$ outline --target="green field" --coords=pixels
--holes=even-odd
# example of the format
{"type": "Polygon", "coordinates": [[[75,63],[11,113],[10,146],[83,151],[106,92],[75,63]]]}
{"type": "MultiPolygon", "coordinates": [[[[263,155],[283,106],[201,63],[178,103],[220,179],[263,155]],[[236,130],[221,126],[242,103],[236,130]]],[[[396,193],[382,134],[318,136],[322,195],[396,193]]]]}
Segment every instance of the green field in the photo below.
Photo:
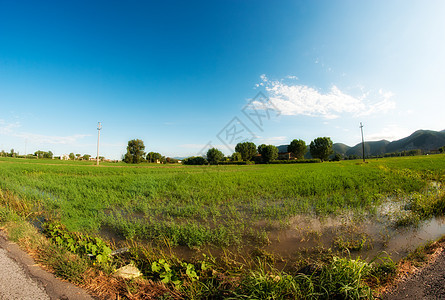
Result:
{"type": "Polygon", "coordinates": [[[98,167],[89,162],[0,158],[0,224],[10,230],[10,237],[36,252],[41,263],[48,265],[60,276],[74,282],[83,282],[86,274],[111,274],[120,267],[133,261],[147,280],[139,283],[123,281],[120,297],[126,298],[128,289],[141,294],[133,299],[144,299],[142,291],[152,291],[160,288],[159,297],[201,299],[213,298],[258,299],[373,298],[373,288],[395,277],[396,264],[388,255],[392,240],[397,240],[393,249],[401,256],[401,247],[421,245],[428,238],[436,238],[445,232],[444,221],[440,221],[445,213],[445,155],[376,159],[368,162],[350,161],[298,164],[195,166],[143,164],[135,166],[105,163],[98,167]],[[32,222],[52,243],[36,242],[31,246],[35,229],[25,221],[32,222]],[[129,251],[117,256],[110,256],[111,248],[128,247],[129,251]],[[431,235],[417,236],[416,227],[423,233],[431,231],[431,235]],[[104,240],[113,239],[115,243],[104,242],[94,236],[101,236],[104,240]]]}
{"type": "Polygon", "coordinates": [[[430,181],[445,182],[445,155],[425,156],[372,160],[365,164],[354,161],[312,164],[223,166],[140,165],[136,166],[106,164],[96,167],[90,163],[64,162],[49,160],[26,160],[1,158],[0,163],[0,189],[13,193],[40,211],[44,217],[60,219],[71,231],[95,233],[105,230],[122,238],[133,238],[156,242],[167,239],[173,245],[183,245],[191,247],[207,245],[226,246],[239,245],[247,241],[259,241],[267,235],[267,224],[285,224],[290,217],[301,214],[323,216],[342,213],[346,211],[369,212],[389,197],[398,197],[425,192],[430,181]]]}

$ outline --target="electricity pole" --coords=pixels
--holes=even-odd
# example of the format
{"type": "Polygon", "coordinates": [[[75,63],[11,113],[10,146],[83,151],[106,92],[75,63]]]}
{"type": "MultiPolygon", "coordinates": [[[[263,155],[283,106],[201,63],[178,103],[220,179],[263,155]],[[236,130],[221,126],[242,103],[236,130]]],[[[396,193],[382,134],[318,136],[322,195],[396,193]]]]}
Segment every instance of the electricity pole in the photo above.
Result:
{"type": "Polygon", "coordinates": [[[97,158],[96,156],[97,162],[97,167],[99,164],[99,149],[100,135],[100,131],[102,127],[101,122],[98,122],[97,131],[98,129],[98,134],[97,149],[97,158]]]}
{"type": "Polygon", "coordinates": [[[363,130],[363,126],[361,122],[360,121],[360,125],[362,140],[362,154],[363,162],[365,162],[365,152],[364,143],[363,130]]]}

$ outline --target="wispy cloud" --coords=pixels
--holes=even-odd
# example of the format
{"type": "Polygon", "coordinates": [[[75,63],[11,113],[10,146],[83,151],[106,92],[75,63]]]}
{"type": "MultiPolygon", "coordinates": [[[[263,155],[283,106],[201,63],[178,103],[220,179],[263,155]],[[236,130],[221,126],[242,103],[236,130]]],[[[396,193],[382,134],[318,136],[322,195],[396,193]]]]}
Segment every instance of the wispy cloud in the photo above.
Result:
{"type": "Polygon", "coordinates": [[[402,128],[396,125],[390,125],[380,130],[380,131],[368,134],[367,134],[365,130],[365,139],[370,141],[387,140],[392,141],[400,139],[405,137],[412,133],[408,129],[402,128]]]}
{"type": "MultiPolygon", "coordinates": [[[[324,93],[310,87],[296,83],[297,79],[289,76],[284,80],[271,80],[264,75],[261,75],[261,81],[256,87],[264,87],[269,97],[272,104],[284,115],[302,115],[316,117],[322,117],[326,119],[332,119],[337,118],[342,114],[350,114],[354,116],[361,116],[387,112],[395,108],[395,102],[391,100],[394,94],[382,90],[372,99],[369,92],[364,92],[358,97],[349,95],[340,90],[337,86],[333,85],[328,92],[324,93]]],[[[260,106],[265,106],[262,102],[260,106]]],[[[258,103],[259,108],[261,103],[258,103]]]]}
{"type": "Polygon", "coordinates": [[[89,134],[77,134],[69,136],[53,136],[22,132],[18,132],[17,129],[21,127],[21,124],[18,122],[9,123],[2,119],[0,119],[0,135],[15,137],[26,139],[30,141],[41,143],[52,144],[65,144],[69,145],[78,143],[79,140],[92,135],[89,134]]]}
{"type": "Polygon", "coordinates": [[[274,145],[281,142],[288,140],[288,137],[284,136],[277,136],[275,137],[258,137],[258,142],[261,143],[268,144],[272,144],[274,145]]]}
{"type": "Polygon", "coordinates": [[[0,119],[0,135],[8,135],[13,134],[14,130],[19,127],[20,127],[20,122],[8,123],[2,119],[0,119]]]}
{"type": "Polygon", "coordinates": [[[33,141],[41,143],[52,144],[61,144],[70,145],[77,144],[80,139],[91,136],[92,135],[86,134],[79,134],[68,136],[52,136],[44,135],[29,133],[16,133],[18,134],[14,134],[14,136],[24,138],[33,141]]]}

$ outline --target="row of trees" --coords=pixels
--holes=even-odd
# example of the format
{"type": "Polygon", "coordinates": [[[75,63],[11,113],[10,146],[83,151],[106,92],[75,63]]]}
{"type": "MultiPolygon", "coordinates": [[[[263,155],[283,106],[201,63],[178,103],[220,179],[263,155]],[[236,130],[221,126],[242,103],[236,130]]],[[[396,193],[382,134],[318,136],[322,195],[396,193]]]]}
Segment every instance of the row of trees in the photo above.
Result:
{"type": "MultiPolygon", "coordinates": [[[[91,156],[92,155],[86,154],[82,155],[78,153],[77,154],[71,153],[69,155],[69,159],[72,160],[89,160],[91,156]]],[[[102,160],[105,158],[100,156],[99,158],[102,160]]]]}
{"type": "MultiPolygon", "coordinates": [[[[223,153],[217,148],[213,148],[209,149],[206,155],[207,159],[200,157],[191,157],[184,160],[184,164],[197,165],[208,164],[217,164],[223,161],[227,161],[238,162],[243,161],[247,162],[253,160],[264,163],[268,163],[277,159],[278,157],[278,149],[276,146],[263,144],[257,147],[253,142],[245,142],[236,144],[235,151],[231,157],[225,157],[223,153]]],[[[323,161],[328,159],[333,152],[332,148],[333,144],[330,138],[326,137],[320,137],[311,142],[309,146],[309,150],[313,158],[318,158],[323,161]]],[[[287,149],[296,159],[302,159],[308,150],[308,148],[303,140],[295,139],[290,144],[287,149]]],[[[334,159],[341,159],[338,154],[334,159]]]]}
{"type": "Polygon", "coordinates": [[[19,154],[17,153],[15,153],[14,149],[11,149],[10,152],[5,152],[3,149],[0,153],[0,157],[15,157],[19,154]]]}
{"type": "Polygon", "coordinates": [[[170,157],[166,157],[157,152],[151,152],[145,153],[145,146],[143,141],[139,139],[133,139],[128,142],[126,154],[123,156],[122,160],[127,163],[137,164],[143,162],[158,163],[156,162],[163,163],[176,163],[179,161],[170,157]]]}

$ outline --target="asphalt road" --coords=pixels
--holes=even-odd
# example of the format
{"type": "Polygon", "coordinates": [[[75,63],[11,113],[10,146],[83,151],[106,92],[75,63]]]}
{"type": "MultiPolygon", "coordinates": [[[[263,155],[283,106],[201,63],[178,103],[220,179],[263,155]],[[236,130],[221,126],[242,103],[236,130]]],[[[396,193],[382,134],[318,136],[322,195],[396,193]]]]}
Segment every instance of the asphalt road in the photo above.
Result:
{"type": "Polygon", "coordinates": [[[83,290],[67,282],[65,282],[57,278],[52,274],[44,270],[36,264],[30,256],[19,248],[15,243],[9,242],[0,230],[0,300],[31,299],[36,300],[45,299],[61,299],[65,300],[70,299],[94,299],[83,290]]]}
{"type": "Polygon", "coordinates": [[[45,300],[50,298],[43,288],[43,286],[26,274],[23,268],[15,261],[9,257],[7,251],[3,249],[0,249],[0,299],[22,299],[26,300],[28,299],[45,300]]]}

